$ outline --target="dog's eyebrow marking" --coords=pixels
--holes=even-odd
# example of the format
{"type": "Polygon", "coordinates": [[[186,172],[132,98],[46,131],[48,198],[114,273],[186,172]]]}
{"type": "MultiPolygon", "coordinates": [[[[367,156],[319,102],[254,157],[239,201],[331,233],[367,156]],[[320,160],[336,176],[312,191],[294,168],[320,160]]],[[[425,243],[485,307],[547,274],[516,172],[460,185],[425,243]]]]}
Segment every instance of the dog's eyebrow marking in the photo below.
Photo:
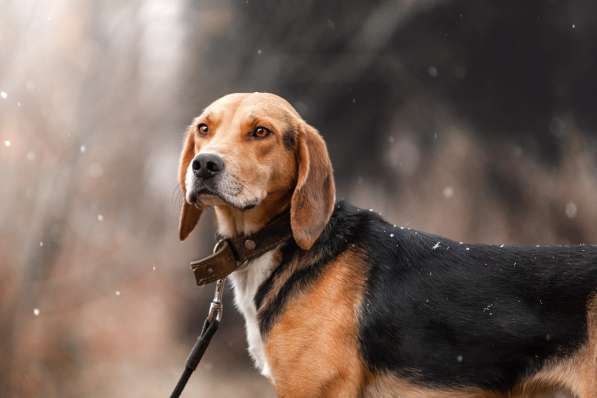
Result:
{"type": "Polygon", "coordinates": [[[213,112],[210,111],[205,114],[199,117],[199,120],[203,120],[208,122],[210,123],[214,123],[216,118],[216,117],[213,112]]]}
{"type": "Polygon", "coordinates": [[[294,130],[292,129],[288,129],[290,130],[285,131],[283,135],[283,141],[284,145],[287,150],[292,150],[294,147],[296,143],[296,134],[294,130]]]}
{"type": "Polygon", "coordinates": [[[260,122],[260,118],[258,118],[252,111],[247,117],[247,123],[248,125],[253,127],[257,126],[260,122]]]}

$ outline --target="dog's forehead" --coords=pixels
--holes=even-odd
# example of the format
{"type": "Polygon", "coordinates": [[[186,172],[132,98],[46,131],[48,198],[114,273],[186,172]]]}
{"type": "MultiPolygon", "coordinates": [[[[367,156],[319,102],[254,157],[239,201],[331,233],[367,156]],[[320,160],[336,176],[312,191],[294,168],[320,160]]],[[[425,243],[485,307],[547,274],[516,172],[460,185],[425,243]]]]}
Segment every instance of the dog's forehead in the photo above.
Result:
{"type": "Polygon", "coordinates": [[[300,118],[300,116],[293,106],[286,100],[274,94],[268,93],[240,93],[230,94],[220,98],[213,102],[204,110],[203,114],[221,117],[231,117],[236,114],[242,118],[247,117],[253,117],[266,116],[280,118],[284,118],[290,116],[300,118]]]}

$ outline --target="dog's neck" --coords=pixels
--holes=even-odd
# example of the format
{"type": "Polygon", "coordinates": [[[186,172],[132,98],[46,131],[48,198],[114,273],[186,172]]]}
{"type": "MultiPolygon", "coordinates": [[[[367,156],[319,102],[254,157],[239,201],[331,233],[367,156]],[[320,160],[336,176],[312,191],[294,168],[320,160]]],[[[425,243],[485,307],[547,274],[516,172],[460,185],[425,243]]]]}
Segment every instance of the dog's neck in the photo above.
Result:
{"type": "MultiPolygon", "coordinates": [[[[270,275],[276,264],[272,250],[253,260],[246,266],[232,273],[229,277],[234,287],[235,304],[245,319],[249,352],[256,366],[264,376],[272,378],[270,367],[267,361],[263,342],[261,337],[254,298],[258,289],[270,275]]],[[[270,196],[256,207],[249,210],[242,210],[221,206],[215,206],[215,210],[218,227],[218,233],[225,238],[231,238],[241,235],[248,235],[256,232],[263,228],[274,218],[289,208],[291,194],[287,193],[278,197],[270,196]]]]}
{"type": "Polygon", "coordinates": [[[255,208],[247,210],[242,210],[226,206],[214,206],[217,222],[217,229],[220,236],[227,238],[231,238],[242,235],[250,235],[260,230],[271,221],[275,217],[288,209],[290,205],[289,194],[284,195],[268,197],[255,208]]]}

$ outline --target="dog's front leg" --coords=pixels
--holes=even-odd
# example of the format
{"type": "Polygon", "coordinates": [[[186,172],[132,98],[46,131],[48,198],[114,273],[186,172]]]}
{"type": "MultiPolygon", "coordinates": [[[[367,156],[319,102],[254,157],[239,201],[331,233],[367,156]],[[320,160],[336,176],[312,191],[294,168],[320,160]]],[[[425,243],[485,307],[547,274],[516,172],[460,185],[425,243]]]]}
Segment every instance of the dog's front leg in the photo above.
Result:
{"type": "Polygon", "coordinates": [[[276,385],[276,392],[278,397],[283,398],[358,398],[362,396],[361,387],[353,380],[348,380],[342,377],[339,377],[322,383],[311,380],[307,377],[297,384],[292,386],[280,386],[276,385]]]}

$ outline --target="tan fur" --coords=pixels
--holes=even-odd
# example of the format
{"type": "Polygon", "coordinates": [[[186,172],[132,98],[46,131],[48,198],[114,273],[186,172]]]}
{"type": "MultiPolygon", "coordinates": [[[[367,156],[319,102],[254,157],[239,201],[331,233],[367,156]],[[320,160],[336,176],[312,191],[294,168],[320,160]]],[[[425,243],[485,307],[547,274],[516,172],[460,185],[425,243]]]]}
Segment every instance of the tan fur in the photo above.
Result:
{"type": "MultiPolygon", "coordinates": [[[[257,309],[258,311],[269,306],[272,301],[273,301],[280,291],[280,290],[291,276],[305,266],[305,262],[316,262],[319,258],[314,256],[310,256],[307,258],[302,259],[302,261],[292,260],[288,265],[274,280],[271,288],[268,292],[264,297],[261,304],[260,308],[257,309]]],[[[281,257],[280,253],[277,254],[281,257]]]]}
{"type": "Polygon", "coordinates": [[[335,189],[332,168],[325,143],[319,134],[312,127],[302,123],[298,139],[298,178],[291,202],[291,225],[295,240],[301,248],[308,250],[320,235],[328,221],[332,213],[335,200],[335,189]]]}
{"type": "Polygon", "coordinates": [[[507,398],[502,394],[489,392],[476,388],[470,388],[436,389],[414,384],[404,379],[391,375],[369,375],[368,385],[365,391],[364,396],[368,398],[392,398],[396,397],[405,398],[507,398]]]}
{"type": "Polygon", "coordinates": [[[329,265],[324,274],[305,291],[298,293],[290,299],[281,315],[273,326],[266,339],[266,353],[271,367],[276,390],[280,397],[356,397],[360,396],[365,374],[358,347],[357,334],[357,318],[364,285],[364,269],[361,258],[353,252],[347,252],[339,257],[334,263],[329,265]]]}

